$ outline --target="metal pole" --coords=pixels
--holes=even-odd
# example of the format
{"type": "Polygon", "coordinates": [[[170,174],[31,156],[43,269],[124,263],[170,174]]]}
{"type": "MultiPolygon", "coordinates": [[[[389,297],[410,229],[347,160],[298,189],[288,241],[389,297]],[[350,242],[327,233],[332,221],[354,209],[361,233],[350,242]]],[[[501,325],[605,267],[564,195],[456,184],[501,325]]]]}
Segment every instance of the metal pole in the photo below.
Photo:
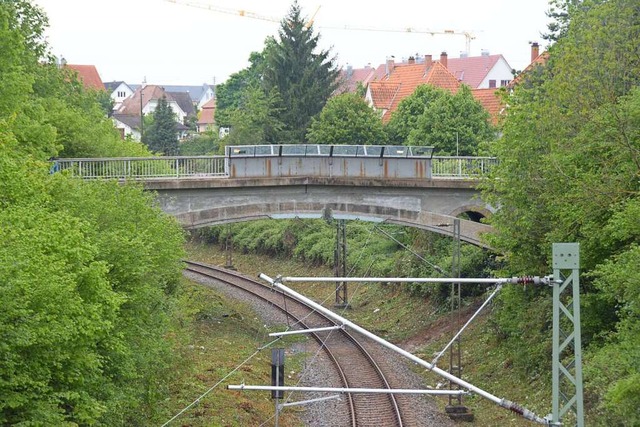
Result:
{"type": "Polygon", "coordinates": [[[430,362],[435,365],[439,359],[445,352],[468,326],[477,316],[484,308],[493,298],[502,287],[499,283],[496,288],[483,304],[479,308],[458,332],[453,338],[434,359],[430,362]]]}
{"type": "Polygon", "coordinates": [[[450,283],[473,284],[532,284],[537,285],[541,284],[548,285],[552,284],[552,278],[548,276],[544,277],[532,276],[505,278],[400,278],[362,277],[290,277],[285,276],[278,277],[279,283],[294,282],[335,282],[339,281],[356,282],[377,282],[400,283],[450,283]]]}
{"type": "Polygon", "coordinates": [[[140,121],[141,119],[140,128],[140,138],[141,142],[142,142],[144,131],[144,125],[143,104],[143,97],[144,81],[140,89],[140,121]]]}
{"type": "Polygon", "coordinates": [[[365,388],[343,388],[321,387],[307,387],[285,386],[256,386],[240,384],[241,385],[228,385],[226,389],[233,390],[267,391],[296,392],[319,392],[342,393],[348,393],[387,394],[416,394],[435,395],[468,394],[468,392],[463,390],[453,390],[405,389],[387,389],[365,388]]]}
{"type": "Polygon", "coordinates": [[[293,402],[289,402],[281,404],[280,405],[281,408],[289,407],[294,406],[299,406],[323,401],[336,399],[340,400],[340,395],[330,395],[332,396],[320,397],[322,398],[311,399],[293,402]]]}
{"type": "Polygon", "coordinates": [[[268,335],[271,337],[276,337],[290,335],[311,333],[336,330],[345,328],[341,325],[326,327],[295,330],[280,332],[269,333],[268,335]]]}
{"type": "MultiPolygon", "coordinates": [[[[461,273],[460,268],[460,220],[455,217],[453,224],[452,274],[452,278],[460,278],[461,273]]],[[[452,338],[452,343],[449,354],[449,372],[457,377],[461,378],[462,374],[461,357],[461,347],[459,333],[452,338]]],[[[460,282],[451,283],[451,317],[456,319],[456,329],[459,328],[461,315],[460,311],[461,307],[461,287],[460,282]]],[[[449,413],[457,412],[461,408],[451,408],[455,405],[458,407],[462,407],[462,398],[460,395],[456,396],[450,395],[448,399],[449,403],[449,413]]],[[[459,385],[450,380],[448,389],[452,390],[459,389],[459,385]]],[[[468,413],[465,407],[464,413],[468,413]]]]}
{"type": "Polygon", "coordinates": [[[562,417],[569,411],[573,411],[575,418],[575,426],[584,427],[581,334],[579,290],[579,243],[554,243],[552,253],[554,273],[553,292],[553,338],[552,361],[552,425],[560,425],[562,417]],[[568,329],[563,331],[563,325],[568,329]]]}
{"type": "MultiPolygon", "coordinates": [[[[346,276],[346,224],[344,219],[339,219],[336,223],[336,242],[334,254],[334,273],[337,278],[339,275],[346,276]]],[[[335,306],[343,308],[348,306],[347,283],[343,281],[335,283],[335,306]]]]}
{"type": "Polygon", "coordinates": [[[354,330],[359,333],[390,349],[414,362],[431,370],[437,374],[458,384],[470,391],[480,395],[485,398],[530,420],[544,425],[548,425],[548,421],[538,416],[532,412],[508,400],[493,395],[431,364],[381,338],[344,318],[285,286],[281,282],[282,278],[279,277],[275,280],[262,273],[258,276],[269,283],[274,287],[307,304],[316,310],[354,330]]]}

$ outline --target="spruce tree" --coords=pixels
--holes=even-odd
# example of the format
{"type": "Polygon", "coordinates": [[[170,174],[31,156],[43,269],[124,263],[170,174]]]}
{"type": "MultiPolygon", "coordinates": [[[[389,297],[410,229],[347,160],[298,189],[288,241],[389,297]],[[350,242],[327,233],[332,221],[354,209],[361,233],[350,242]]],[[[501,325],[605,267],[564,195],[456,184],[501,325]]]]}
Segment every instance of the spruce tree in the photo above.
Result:
{"type": "Polygon", "coordinates": [[[166,155],[177,155],[179,149],[178,144],[178,138],[177,123],[175,119],[173,111],[166,100],[166,96],[164,96],[158,101],[158,105],[153,113],[153,122],[143,136],[143,141],[152,151],[166,155]]]}
{"type": "Polygon", "coordinates": [[[280,143],[305,143],[305,135],[312,118],[320,113],[329,98],[337,88],[339,72],[335,64],[335,59],[329,56],[330,52],[325,50],[317,51],[319,35],[314,34],[313,26],[308,24],[302,16],[300,7],[295,0],[287,16],[282,20],[279,32],[279,41],[276,41],[266,49],[266,57],[263,81],[267,93],[277,90],[281,97],[279,119],[285,125],[278,137],[280,143]]]}

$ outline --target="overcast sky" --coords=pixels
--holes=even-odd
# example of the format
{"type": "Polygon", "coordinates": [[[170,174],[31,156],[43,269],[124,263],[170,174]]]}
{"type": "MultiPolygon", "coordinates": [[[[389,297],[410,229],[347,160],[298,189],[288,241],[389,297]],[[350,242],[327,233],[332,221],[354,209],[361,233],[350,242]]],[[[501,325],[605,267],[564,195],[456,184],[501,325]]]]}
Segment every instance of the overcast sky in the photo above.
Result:
{"type": "MultiPolygon", "coordinates": [[[[279,23],[267,19],[281,20],[287,13],[294,0],[175,0],[175,3],[164,0],[32,0],[44,9],[50,24],[46,34],[53,54],[64,57],[69,64],[94,64],[104,81],[124,81],[131,84],[140,84],[145,78],[148,84],[182,85],[198,85],[204,83],[222,83],[232,74],[247,67],[249,53],[263,50],[265,37],[277,35],[279,23]],[[194,7],[195,4],[210,4],[229,13],[194,7]],[[242,10],[258,15],[266,20],[239,16],[242,10]]],[[[464,35],[433,35],[417,32],[402,31],[408,27],[417,30],[469,32],[475,36],[470,45],[470,56],[479,56],[484,49],[491,54],[502,54],[512,68],[521,70],[530,63],[530,41],[538,41],[543,49],[546,45],[540,34],[546,32],[548,0],[478,0],[434,1],[396,0],[382,3],[354,0],[298,0],[304,16],[314,19],[314,30],[320,34],[320,48],[331,49],[341,67],[349,64],[356,68],[384,63],[386,57],[393,55],[397,61],[415,54],[431,54],[436,60],[444,50],[451,57],[458,57],[466,46],[464,35]]]]}

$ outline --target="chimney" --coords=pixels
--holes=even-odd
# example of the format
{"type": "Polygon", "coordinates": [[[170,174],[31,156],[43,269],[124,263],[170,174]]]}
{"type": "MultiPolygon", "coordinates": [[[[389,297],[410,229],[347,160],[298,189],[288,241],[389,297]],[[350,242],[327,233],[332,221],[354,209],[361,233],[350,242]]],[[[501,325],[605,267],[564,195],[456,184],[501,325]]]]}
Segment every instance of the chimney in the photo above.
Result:
{"type": "Polygon", "coordinates": [[[536,42],[532,42],[531,45],[531,62],[533,62],[539,55],[539,44],[536,42]]]}
{"type": "Polygon", "coordinates": [[[392,71],[393,71],[395,63],[395,57],[393,56],[389,56],[391,57],[387,57],[386,62],[386,69],[385,71],[387,76],[389,76],[392,71]]]}
{"type": "Polygon", "coordinates": [[[429,55],[425,54],[424,57],[425,68],[427,69],[430,67],[431,67],[433,61],[432,59],[432,55],[429,55]]]}
{"type": "Polygon", "coordinates": [[[415,64],[415,58],[414,56],[410,56],[408,59],[408,64],[415,64]]]}
{"type": "Polygon", "coordinates": [[[440,61],[442,65],[446,68],[447,68],[447,52],[445,51],[443,51],[440,56],[440,61]]]}
{"type": "Polygon", "coordinates": [[[353,75],[353,69],[352,65],[348,64],[347,64],[346,68],[346,72],[347,78],[351,78],[353,75]]]}

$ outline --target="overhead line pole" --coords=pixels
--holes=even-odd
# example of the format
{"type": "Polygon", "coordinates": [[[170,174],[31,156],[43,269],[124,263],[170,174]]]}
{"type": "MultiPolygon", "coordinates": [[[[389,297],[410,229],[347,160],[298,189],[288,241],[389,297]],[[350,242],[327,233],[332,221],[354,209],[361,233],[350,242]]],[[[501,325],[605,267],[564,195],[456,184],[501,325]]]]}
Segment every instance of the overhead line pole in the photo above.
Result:
{"type": "MultiPolygon", "coordinates": [[[[273,279],[262,273],[258,276],[278,289],[310,306],[316,310],[337,321],[359,333],[398,353],[412,361],[429,369],[448,380],[452,381],[470,391],[480,395],[509,410],[520,415],[526,419],[545,425],[549,425],[548,421],[544,418],[540,417],[531,411],[516,404],[504,398],[500,398],[453,375],[448,372],[437,367],[402,349],[361,327],[302,295],[282,284],[284,278],[280,277],[273,279]]],[[[507,283],[513,279],[493,279],[492,283],[496,283],[503,280],[507,283]]],[[[357,281],[352,278],[338,278],[341,280],[346,280],[357,281]]],[[[378,281],[393,281],[393,279],[381,279],[378,281]]],[[[330,278],[334,282],[337,278],[330,278]]],[[[452,279],[458,281],[463,279],[452,279]]]]}

